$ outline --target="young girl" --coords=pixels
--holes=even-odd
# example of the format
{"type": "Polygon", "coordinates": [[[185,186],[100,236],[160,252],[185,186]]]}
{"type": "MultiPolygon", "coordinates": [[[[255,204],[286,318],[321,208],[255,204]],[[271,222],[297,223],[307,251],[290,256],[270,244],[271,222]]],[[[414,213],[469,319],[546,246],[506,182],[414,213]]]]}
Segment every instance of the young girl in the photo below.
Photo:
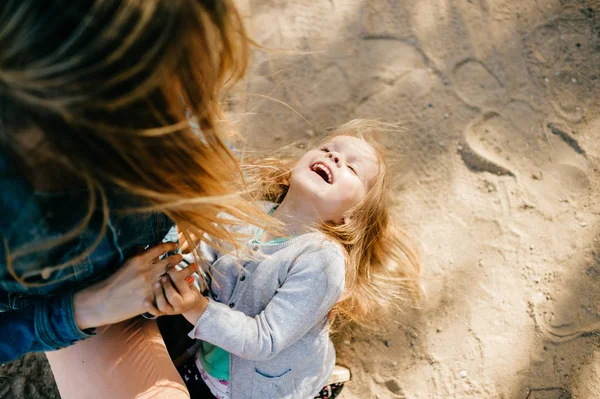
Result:
{"type": "Polygon", "coordinates": [[[388,177],[380,146],[349,134],[371,129],[374,123],[355,121],[343,126],[322,147],[306,152],[290,171],[282,167],[264,166],[255,169],[262,178],[261,190],[267,211],[283,225],[283,234],[274,234],[252,226],[241,227],[251,238],[247,243],[248,253],[221,253],[204,244],[199,247],[205,265],[200,269],[208,278],[209,296],[204,296],[183,277],[188,274],[172,270],[154,286],[157,301],[152,313],[171,314],[181,313],[194,327],[188,336],[198,340],[197,354],[184,375],[192,397],[205,398],[207,386],[213,396],[219,398],[313,398],[323,388],[335,365],[335,351],[329,337],[329,321],[335,318],[364,324],[402,298],[413,298],[418,292],[416,280],[420,271],[416,255],[405,242],[405,237],[393,228],[388,210],[387,189],[388,177]]]}

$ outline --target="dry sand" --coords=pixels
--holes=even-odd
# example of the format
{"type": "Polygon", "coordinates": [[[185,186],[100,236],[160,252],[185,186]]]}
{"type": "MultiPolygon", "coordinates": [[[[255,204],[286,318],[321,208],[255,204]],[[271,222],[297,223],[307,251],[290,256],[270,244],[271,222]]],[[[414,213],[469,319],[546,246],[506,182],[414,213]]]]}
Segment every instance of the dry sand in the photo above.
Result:
{"type": "MultiPolygon", "coordinates": [[[[520,398],[525,399],[600,398],[600,111],[600,2],[596,0],[300,0],[247,0],[243,8],[253,34],[259,43],[289,53],[256,53],[251,72],[235,107],[248,113],[242,124],[250,145],[270,150],[293,142],[305,148],[324,138],[324,128],[356,118],[373,118],[406,124],[406,132],[386,135],[385,144],[403,160],[395,175],[408,177],[403,191],[397,178],[397,214],[422,246],[426,299],[415,316],[380,322],[389,332],[377,335],[350,334],[337,339],[339,362],[351,368],[353,376],[341,398],[520,398]],[[290,106],[268,100],[260,95],[272,96],[290,106]]],[[[39,355],[30,355],[0,369],[0,398],[57,398],[47,367],[39,355]]]]}

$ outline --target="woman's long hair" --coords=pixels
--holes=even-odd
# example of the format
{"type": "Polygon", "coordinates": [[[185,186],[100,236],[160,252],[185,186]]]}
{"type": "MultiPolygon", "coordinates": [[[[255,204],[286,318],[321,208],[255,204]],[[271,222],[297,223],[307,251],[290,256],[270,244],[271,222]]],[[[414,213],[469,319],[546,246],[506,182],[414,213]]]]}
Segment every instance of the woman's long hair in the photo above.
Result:
{"type": "MultiPolygon", "coordinates": [[[[207,233],[216,240],[235,241],[217,215],[222,211],[242,222],[264,223],[263,213],[236,194],[242,187],[242,176],[237,162],[223,139],[226,127],[220,119],[219,94],[223,87],[238,80],[247,71],[248,41],[240,16],[230,0],[5,0],[0,9],[0,144],[3,152],[11,154],[21,166],[23,175],[33,183],[39,178],[58,178],[56,173],[41,173],[40,163],[30,162],[33,151],[40,162],[50,160],[63,176],[69,176],[86,187],[89,194],[88,213],[76,227],[55,239],[31,243],[19,248],[7,248],[9,269],[16,280],[21,281],[13,269],[19,257],[70,241],[85,229],[95,209],[103,209],[104,223],[96,242],[104,235],[109,211],[106,202],[107,190],[113,188],[141,200],[135,212],[160,211],[173,219],[185,234],[200,237],[207,233]],[[32,148],[30,138],[38,136],[40,144],[32,148]]],[[[92,246],[65,264],[52,266],[57,269],[77,262],[94,250],[92,246]]]]}
{"type": "MultiPolygon", "coordinates": [[[[414,307],[421,293],[419,279],[421,265],[416,246],[407,233],[397,225],[390,211],[389,177],[385,149],[373,138],[377,133],[388,130],[396,126],[371,120],[354,120],[335,129],[330,137],[338,135],[348,135],[360,138],[373,147],[379,158],[379,169],[376,181],[361,202],[348,212],[348,221],[341,224],[326,221],[317,226],[319,230],[341,245],[345,253],[346,270],[344,291],[341,300],[335,305],[329,317],[336,320],[334,326],[338,329],[350,322],[362,327],[373,328],[378,325],[377,321],[388,314],[414,307]]],[[[279,203],[283,201],[290,185],[291,171],[296,160],[289,156],[283,155],[249,160],[243,164],[254,198],[279,203]]]]}

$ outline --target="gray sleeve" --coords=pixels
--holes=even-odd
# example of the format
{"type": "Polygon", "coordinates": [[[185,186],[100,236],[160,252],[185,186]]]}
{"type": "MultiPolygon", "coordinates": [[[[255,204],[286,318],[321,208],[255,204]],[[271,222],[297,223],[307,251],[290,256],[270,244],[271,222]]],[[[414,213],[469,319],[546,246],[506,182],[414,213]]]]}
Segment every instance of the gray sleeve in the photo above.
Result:
{"type": "Polygon", "coordinates": [[[211,300],[206,310],[194,328],[189,334],[191,338],[203,340],[245,359],[260,361],[267,360],[275,356],[281,351],[296,342],[318,323],[323,322],[331,309],[340,298],[343,290],[345,270],[344,261],[339,249],[331,245],[324,245],[319,249],[299,255],[289,272],[285,281],[263,311],[255,317],[250,317],[239,311],[233,310],[226,305],[211,300]]]}

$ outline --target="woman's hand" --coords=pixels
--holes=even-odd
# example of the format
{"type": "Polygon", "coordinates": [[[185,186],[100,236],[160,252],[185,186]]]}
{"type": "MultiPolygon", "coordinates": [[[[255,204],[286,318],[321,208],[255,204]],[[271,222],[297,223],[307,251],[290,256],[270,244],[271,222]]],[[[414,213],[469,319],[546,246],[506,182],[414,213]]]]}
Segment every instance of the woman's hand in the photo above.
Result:
{"type": "Polygon", "coordinates": [[[145,302],[153,298],[152,283],[156,281],[171,267],[183,261],[182,255],[178,254],[159,260],[159,256],[177,249],[177,243],[162,243],[143,252],[131,258],[124,263],[119,270],[108,278],[76,293],[74,297],[74,305],[75,321],[80,329],[86,329],[116,323],[138,315],[146,311],[145,302]]]}
{"type": "Polygon", "coordinates": [[[208,299],[201,294],[193,284],[194,282],[193,272],[197,271],[197,266],[193,264],[179,272],[175,267],[169,268],[167,275],[160,278],[160,281],[155,282],[152,287],[156,301],[156,305],[149,301],[145,303],[147,311],[155,316],[182,314],[191,323],[195,325],[203,314],[208,304],[208,299]]]}
{"type": "Polygon", "coordinates": [[[191,251],[197,246],[193,244],[195,243],[199,243],[199,241],[195,235],[191,234],[189,235],[190,239],[191,237],[192,243],[188,243],[188,241],[185,236],[182,232],[178,231],[178,240],[180,244],[181,253],[186,254],[193,252],[191,251]]]}

